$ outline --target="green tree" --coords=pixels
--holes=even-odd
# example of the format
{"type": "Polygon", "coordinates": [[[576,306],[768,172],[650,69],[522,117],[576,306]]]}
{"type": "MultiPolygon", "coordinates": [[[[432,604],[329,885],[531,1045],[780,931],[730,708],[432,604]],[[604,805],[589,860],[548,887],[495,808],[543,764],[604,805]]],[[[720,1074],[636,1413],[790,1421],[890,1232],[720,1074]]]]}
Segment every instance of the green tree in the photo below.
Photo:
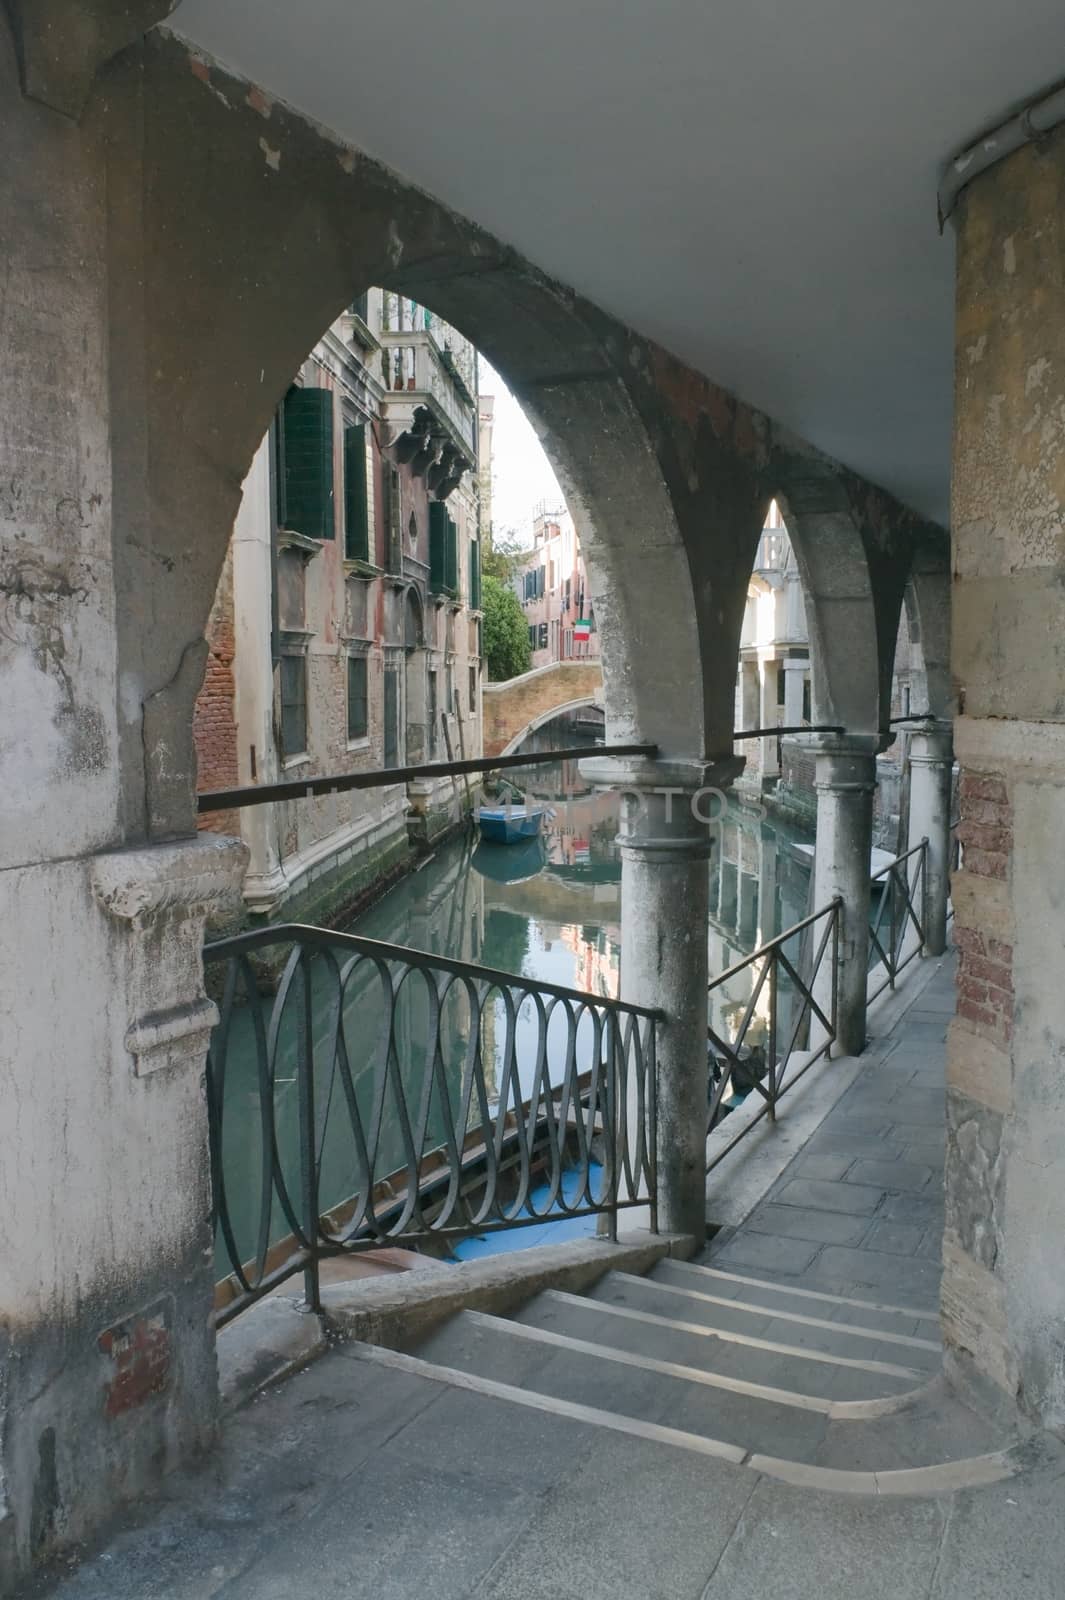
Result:
{"type": "Polygon", "coordinates": [[[515,531],[507,528],[500,536],[493,534],[482,554],[482,574],[493,576],[505,584],[509,582],[518,559],[529,554],[528,546],[522,546],[515,531]]]}
{"type": "Polygon", "coordinates": [[[516,594],[495,576],[485,572],[482,587],[483,645],[490,681],[502,681],[528,671],[532,662],[526,620],[516,594]]]}

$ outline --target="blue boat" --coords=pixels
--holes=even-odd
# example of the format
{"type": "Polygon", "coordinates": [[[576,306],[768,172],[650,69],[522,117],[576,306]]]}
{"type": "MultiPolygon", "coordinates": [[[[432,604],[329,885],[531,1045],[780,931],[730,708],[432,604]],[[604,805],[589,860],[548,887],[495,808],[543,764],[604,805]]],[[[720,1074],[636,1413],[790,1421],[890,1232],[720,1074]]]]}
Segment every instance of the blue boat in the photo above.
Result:
{"type": "Polygon", "coordinates": [[[539,835],[545,811],[543,807],[531,808],[522,805],[507,805],[496,807],[479,807],[477,817],[482,839],[488,842],[499,844],[515,844],[539,835]]]}

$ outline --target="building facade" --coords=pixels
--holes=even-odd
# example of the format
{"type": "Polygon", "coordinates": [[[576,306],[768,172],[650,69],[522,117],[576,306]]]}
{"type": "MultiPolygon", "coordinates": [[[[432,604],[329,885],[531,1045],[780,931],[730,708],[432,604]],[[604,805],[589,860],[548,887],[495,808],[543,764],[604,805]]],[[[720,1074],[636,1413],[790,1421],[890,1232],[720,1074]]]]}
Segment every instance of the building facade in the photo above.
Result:
{"type": "Polygon", "coordinates": [[[566,660],[599,658],[599,638],[587,586],[584,562],[571,516],[565,508],[551,509],[544,506],[539,509],[533,524],[533,548],[516,565],[511,582],[526,614],[533,669],[566,660]]]}
{"type": "MultiPolygon", "coordinates": [[[[208,628],[209,661],[194,717],[200,791],[410,765],[481,753],[480,545],[482,516],[480,440],[491,437],[479,416],[475,350],[429,310],[397,294],[373,288],[330,327],[295,376],[248,474],[208,628]]],[[[244,902],[250,915],[335,919],[403,871],[413,854],[446,831],[464,795],[451,780],[415,780],[377,788],[204,814],[202,822],[215,831],[241,833],[251,852],[244,902]]]]}

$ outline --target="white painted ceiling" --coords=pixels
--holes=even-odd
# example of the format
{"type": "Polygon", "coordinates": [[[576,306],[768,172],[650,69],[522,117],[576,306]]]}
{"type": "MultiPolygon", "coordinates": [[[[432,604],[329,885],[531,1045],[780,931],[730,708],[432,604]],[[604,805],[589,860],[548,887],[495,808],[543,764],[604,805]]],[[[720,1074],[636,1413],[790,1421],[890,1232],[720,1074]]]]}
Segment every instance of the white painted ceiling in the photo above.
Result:
{"type": "Polygon", "coordinates": [[[1065,73],[1065,10],[1058,0],[666,0],[183,0],[169,25],[224,62],[429,190],[696,367],[929,515],[947,521],[952,369],[953,242],[936,231],[936,184],[943,162],[991,122],[1065,73]]]}

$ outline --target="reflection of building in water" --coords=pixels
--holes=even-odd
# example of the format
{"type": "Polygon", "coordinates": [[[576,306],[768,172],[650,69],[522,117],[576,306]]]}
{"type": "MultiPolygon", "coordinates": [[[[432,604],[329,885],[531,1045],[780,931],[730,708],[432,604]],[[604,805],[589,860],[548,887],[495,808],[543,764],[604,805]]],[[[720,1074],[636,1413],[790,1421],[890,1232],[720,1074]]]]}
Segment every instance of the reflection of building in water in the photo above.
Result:
{"type": "Polygon", "coordinates": [[[581,924],[561,927],[559,931],[559,938],[562,944],[574,954],[576,967],[575,986],[595,994],[614,999],[618,995],[620,946],[616,937],[612,938],[604,926],[581,924]]]}

